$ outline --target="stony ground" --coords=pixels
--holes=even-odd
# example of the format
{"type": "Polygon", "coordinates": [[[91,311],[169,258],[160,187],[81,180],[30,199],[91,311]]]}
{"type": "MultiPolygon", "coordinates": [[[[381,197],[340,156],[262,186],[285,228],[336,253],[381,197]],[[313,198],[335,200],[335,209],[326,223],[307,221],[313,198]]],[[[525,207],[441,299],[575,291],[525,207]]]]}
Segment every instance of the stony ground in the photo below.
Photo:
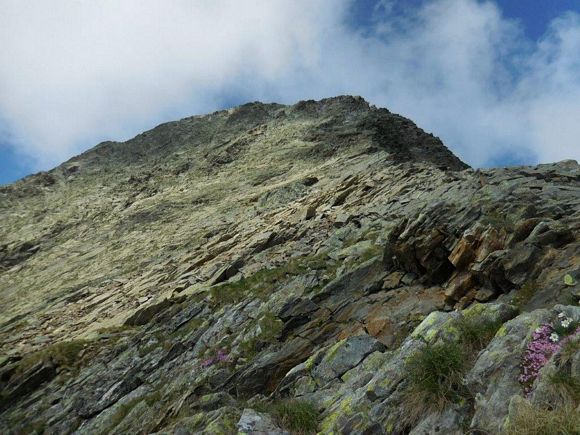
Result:
{"type": "Polygon", "coordinates": [[[48,172],[0,188],[0,349],[0,432],[5,433],[299,433],[372,434],[536,433],[529,426],[556,428],[557,433],[580,433],[578,417],[580,394],[579,310],[580,274],[580,166],[574,160],[531,167],[473,170],[453,156],[435,136],[425,133],[408,120],[351,96],[286,105],[252,103],[229,110],[164,124],[125,143],[106,142],[48,172]]]}

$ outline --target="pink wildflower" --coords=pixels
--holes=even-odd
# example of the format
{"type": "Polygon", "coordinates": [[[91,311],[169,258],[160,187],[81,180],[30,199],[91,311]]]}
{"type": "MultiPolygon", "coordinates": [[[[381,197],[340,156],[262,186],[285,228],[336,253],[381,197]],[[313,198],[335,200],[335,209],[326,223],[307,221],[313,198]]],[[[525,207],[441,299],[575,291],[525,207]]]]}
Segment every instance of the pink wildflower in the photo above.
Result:
{"type": "Polygon", "coordinates": [[[223,362],[227,361],[229,357],[225,350],[221,349],[220,349],[215,357],[212,357],[202,361],[201,364],[202,367],[205,368],[209,367],[219,362],[223,362]]]}
{"type": "Polygon", "coordinates": [[[531,394],[532,386],[540,371],[547,363],[552,355],[560,349],[562,344],[551,340],[553,332],[552,327],[546,324],[535,330],[524,354],[521,364],[521,373],[518,379],[520,383],[524,386],[524,391],[526,395],[531,394]]]}
{"type": "MultiPolygon", "coordinates": [[[[548,324],[544,324],[535,330],[532,335],[532,339],[528,344],[520,365],[521,372],[518,378],[519,382],[523,385],[525,395],[529,396],[532,390],[533,384],[538,376],[540,371],[548,362],[553,354],[557,352],[570,340],[580,333],[580,326],[576,330],[562,339],[555,333],[553,327],[548,324]]],[[[561,319],[561,315],[557,316],[561,319]]]]}
{"type": "Polygon", "coordinates": [[[225,350],[221,349],[222,350],[219,350],[217,355],[216,357],[217,361],[221,362],[226,361],[228,360],[228,356],[225,350]]]}

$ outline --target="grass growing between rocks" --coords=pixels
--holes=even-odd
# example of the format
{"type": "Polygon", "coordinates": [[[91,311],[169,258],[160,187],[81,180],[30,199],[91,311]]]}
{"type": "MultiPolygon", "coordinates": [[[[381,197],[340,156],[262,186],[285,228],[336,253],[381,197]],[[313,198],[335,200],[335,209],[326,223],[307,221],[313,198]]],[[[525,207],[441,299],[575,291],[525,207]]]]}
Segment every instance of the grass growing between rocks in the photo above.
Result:
{"type": "Polygon", "coordinates": [[[554,372],[549,374],[548,381],[555,391],[559,392],[559,396],[571,402],[576,406],[580,404],[580,379],[574,375],[572,359],[580,352],[580,335],[577,335],[565,343],[556,356],[557,366],[558,366],[554,372]]]}
{"type": "Polygon", "coordinates": [[[507,435],[577,435],[580,430],[580,415],[577,411],[575,406],[568,405],[554,409],[541,408],[533,405],[526,401],[520,405],[515,415],[510,417],[505,433],[507,435]]]}
{"type": "Polygon", "coordinates": [[[459,332],[460,342],[466,349],[468,355],[466,355],[470,360],[474,359],[481,350],[485,348],[503,324],[500,320],[494,321],[489,319],[471,318],[462,317],[464,318],[459,319],[456,325],[459,332]]]}
{"type": "Polygon", "coordinates": [[[410,383],[408,390],[404,393],[403,403],[407,412],[407,424],[414,425],[420,418],[433,411],[441,411],[451,403],[462,403],[473,398],[464,384],[464,376],[468,368],[472,365],[480,351],[485,348],[495,335],[503,323],[489,319],[484,316],[472,317],[463,316],[454,323],[453,327],[457,332],[457,340],[437,343],[428,343],[408,359],[407,364],[408,376],[410,383]]]}
{"type": "Polygon", "coordinates": [[[270,414],[281,427],[296,435],[308,435],[317,433],[320,417],[316,408],[311,402],[302,400],[292,399],[288,399],[272,403],[264,403],[254,407],[257,411],[270,414]]]}
{"type": "Polygon", "coordinates": [[[576,335],[564,344],[564,345],[560,351],[559,357],[562,362],[566,363],[572,359],[580,350],[580,335],[576,335]]]}
{"type": "Polygon", "coordinates": [[[210,290],[210,295],[211,301],[214,307],[218,308],[223,306],[237,303],[243,300],[251,294],[261,299],[265,299],[271,294],[276,291],[277,287],[292,277],[306,274],[311,270],[325,270],[334,272],[338,266],[338,262],[334,262],[324,253],[311,256],[293,258],[285,264],[274,268],[260,270],[250,276],[246,277],[234,282],[228,282],[214,286],[210,290]]]}
{"type": "Polygon", "coordinates": [[[482,224],[491,226],[498,229],[504,229],[508,232],[513,232],[515,229],[516,223],[513,216],[511,216],[506,213],[495,210],[486,210],[480,220],[482,224]]]}
{"type": "Polygon", "coordinates": [[[575,377],[568,373],[561,371],[557,371],[549,376],[548,380],[552,386],[569,397],[572,401],[576,403],[580,403],[580,381],[575,377]]]}
{"type": "Polygon", "coordinates": [[[307,434],[316,433],[318,425],[319,415],[314,405],[309,402],[296,400],[288,400],[274,404],[273,409],[273,415],[280,424],[283,427],[296,434],[307,434]]]}
{"type": "Polygon", "coordinates": [[[74,340],[72,341],[67,341],[54,344],[43,349],[25,356],[20,362],[16,371],[16,374],[20,374],[26,371],[42,361],[46,362],[50,361],[58,366],[70,368],[75,368],[79,366],[81,360],[80,355],[81,351],[87,346],[89,342],[84,340],[74,340]]]}
{"type": "Polygon", "coordinates": [[[422,349],[411,356],[407,362],[407,368],[410,385],[405,397],[404,401],[410,423],[415,421],[431,409],[441,411],[448,403],[457,403],[467,394],[462,383],[466,362],[464,351],[458,343],[439,343],[437,344],[426,344],[422,349]]]}
{"type": "Polygon", "coordinates": [[[108,422],[108,426],[102,433],[103,435],[108,434],[114,433],[115,428],[126,418],[133,409],[139,403],[144,399],[141,398],[135,398],[120,405],[115,412],[110,418],[108,422]]]}
{"type": "Polygon", "coordinates": [[[262,348],[268,344],[273,344],[277,342],[284,325],[282,321],[271,312],[267,312],[258,320],[259,333],[247,340],[241,343],[240,347],[245,357],[252,360],[259,352],[262,348]]]}

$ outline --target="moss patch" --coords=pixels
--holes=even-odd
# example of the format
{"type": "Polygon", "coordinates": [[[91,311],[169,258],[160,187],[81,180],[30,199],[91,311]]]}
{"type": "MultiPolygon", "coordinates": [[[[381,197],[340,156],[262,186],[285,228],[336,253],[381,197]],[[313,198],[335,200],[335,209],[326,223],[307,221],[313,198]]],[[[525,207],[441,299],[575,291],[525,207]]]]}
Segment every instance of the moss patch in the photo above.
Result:
{"type": "Polygon", "coordinates": [[[327,254],[323,253],[312,256],[300,257],[292,259],[287,263],[279,267],[268,269],[263,269],[248,277],[243,278],[235,282],[229,282],[214,286],[210,290],[210,298],[214,308],[237,303],[252,295],[263,300],[276,291],[278,287],[286,282],[293,277],[303,275],[312,270],[324,270],[329,274],[336,270],[338,263],[328,258],[327,254]]]}
{"type": "Polygon", "coordinates": [[[536,293],[538,289],[538,286],[535,280],[530,280],[523,284],[517,291],[513,299],[513,304],[521,311],[525,306],[533,297],[536,293]]]}
{"type": "Polygon", "coordinates": [[[82,358],[79,355],[83,349],[89,345],[90,341],[80,340],[74,340],[57,343],[41,350],[27,355],[20,361],[15,373],[21,374],[42,361],[51,362],[61,367],[65,367],[71,369],[80,367],[82,358]]]}

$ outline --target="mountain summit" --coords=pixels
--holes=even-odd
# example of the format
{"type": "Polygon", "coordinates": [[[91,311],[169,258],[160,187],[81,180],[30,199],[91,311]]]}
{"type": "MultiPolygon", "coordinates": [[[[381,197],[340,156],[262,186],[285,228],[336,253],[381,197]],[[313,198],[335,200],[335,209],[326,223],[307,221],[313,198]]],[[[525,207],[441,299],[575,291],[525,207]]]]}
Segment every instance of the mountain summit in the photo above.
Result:
{"type": "Polygon", "coordinates": [[[163,124],[126,142],[105,142],[53,169],[0,188],[0,349],[0,430],[4,433],[254,433],[418,434],[431,433],[512,433],[547,416],[577,430],[578,344],[580,257],[580,167],[575,160],[529,167],[474,170],[454,156],[439,139],[403,117],[370,105],[360,97],[343,96],[291,105],[255,103],[163,124]]]}

